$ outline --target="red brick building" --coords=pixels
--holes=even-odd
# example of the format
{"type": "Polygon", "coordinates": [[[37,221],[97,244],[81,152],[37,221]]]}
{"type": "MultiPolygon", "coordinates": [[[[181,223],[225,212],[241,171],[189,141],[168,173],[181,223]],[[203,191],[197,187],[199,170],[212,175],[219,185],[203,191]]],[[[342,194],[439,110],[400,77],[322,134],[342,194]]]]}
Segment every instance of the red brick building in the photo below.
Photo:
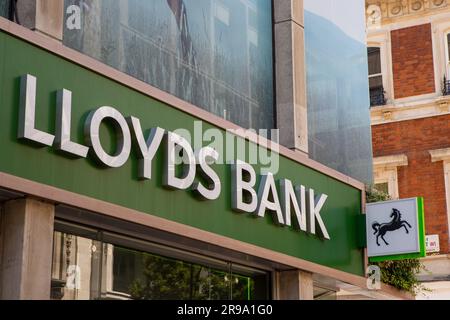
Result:
{"type": "Polygon", "coordinates": [[[375,1],[367,0],[369,75],[371,98],[371,112],[374,159],[374,180],[376,187],[387,192],[394,198],[406,198],[423,196],[425,203],[426,232],[429,241],[436,245],[428,247],[428,257],[423,260],[432,274],[423,276],[421,280],[429,282],[433,291],[430,295],[434,298],[448,298],[450,294],[449,226],[450,222],[450,95],[449,85],[450,73],[450,1],[445,0],[423,1],[375,1]]]}

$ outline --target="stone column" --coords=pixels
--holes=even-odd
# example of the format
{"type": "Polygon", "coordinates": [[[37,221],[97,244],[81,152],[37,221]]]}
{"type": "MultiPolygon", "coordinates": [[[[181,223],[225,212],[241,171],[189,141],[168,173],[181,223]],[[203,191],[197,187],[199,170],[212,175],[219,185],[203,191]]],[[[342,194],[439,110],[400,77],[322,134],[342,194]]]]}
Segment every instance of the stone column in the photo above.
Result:
{"type": "Polygon", "coordinates": [[[17,3],[18,16],[20,24],[26,27],[51,37],[62,42],[63,34],[64,12],[64,0],[22,0],[17,3]]]}
{"type": "Polygon", "coordinates": [[[284,271],[279,273],[278,278],[278,299],[283,300],[314,300],[313,283],[313,278],[312,273],[302,271],[298,270],[291,270],[289,271],[284,271]]]}
{"type": "Polygon", "coordinates": [[[306,90],[305,56],[304,39],[304,25],[303,0],[274,0],[274,11],[275,64],[277,123],[277,127],[280,131],[280,144],[297,151],[308,153],[308,140],[306,90]]]}
{"type": "Polygon", "coordinates": [[[54,221],[54,205],[33,199],[28,199],[13,200],[5,203],[1,217],[0,242],[2,246],[0,250],[0,298],[14,300],[33,300],[50,299],[52,250],[54,221]]]}

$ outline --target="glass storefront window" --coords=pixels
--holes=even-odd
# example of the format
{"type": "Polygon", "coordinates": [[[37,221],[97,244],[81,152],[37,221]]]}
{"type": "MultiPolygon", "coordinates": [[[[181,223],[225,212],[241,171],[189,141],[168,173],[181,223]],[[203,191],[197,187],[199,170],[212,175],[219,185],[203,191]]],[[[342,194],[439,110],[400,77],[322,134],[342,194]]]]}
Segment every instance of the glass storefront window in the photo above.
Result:
{"type": "MultiPolygon", "coordinates": [[[[86,233],[82,236],[56,231],[54,235],[54,248],[52,270],[52,299],[65,300],[112,299],[157,300],[240,300],[267,299],[268,273],[257,270],[232,264],[227,262],[195,257],[195,262],[186,254],[186,260],[178,258],[173,258],[102,242],[94,239],[98,239],[100,234],[94,231],[90,234],[86,233]]],[[[166,248],[169,256],[170,249],[166,248]]]]}
{"type": "Polygon", "coordinates": [[[63,44],[88,55],[117,69],[246,128],[261,129],[269,129],[274,128],[272,34],[272,0],[111,0],[65,0],[65,7],[77,6],[81,13],[81,26],[77,28],[76,24],[65,24],[63,44]]]}

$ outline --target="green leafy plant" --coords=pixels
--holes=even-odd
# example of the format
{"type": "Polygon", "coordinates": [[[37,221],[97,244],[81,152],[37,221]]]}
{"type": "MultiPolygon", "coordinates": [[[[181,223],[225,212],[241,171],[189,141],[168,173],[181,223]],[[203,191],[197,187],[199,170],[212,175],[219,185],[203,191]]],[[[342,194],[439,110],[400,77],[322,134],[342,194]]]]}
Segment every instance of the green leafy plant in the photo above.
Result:
{"type": "MultiPolygon", "coordinates": [[[[420,259],[407,259],[403,260],[385,261],[372,264],[379,266],[381,271],[381,280],[382,282],[393,286],[397,288],[408,292],[415,296],[421,292],[428,290],[417,280],[417,274],[424,270],[426,270],[420,259]]],[[[366,190],[366,199],[367,203],[377,202],[391,200],[389,195],[376,189],[372,186],[366,190]]]]}

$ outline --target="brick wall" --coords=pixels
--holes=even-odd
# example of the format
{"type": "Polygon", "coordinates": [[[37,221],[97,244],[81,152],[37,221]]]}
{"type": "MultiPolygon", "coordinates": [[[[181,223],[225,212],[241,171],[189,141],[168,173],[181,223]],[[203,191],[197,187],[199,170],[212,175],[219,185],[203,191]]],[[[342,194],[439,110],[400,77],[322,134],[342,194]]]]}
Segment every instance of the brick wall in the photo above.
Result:
{"type": "Polygon", "coordinates": [[[443,162],[432,163],[429,150],[445,148],[450,147],[450,115],[441,116],[372,126],[374,157],[390,155],[404,154],[408,155],[408,166],[398,168],[398,181],[400,198],[406,198],[424,196],[425,208],[426,234],[439,234],[441,253],[449,253],[448,243],[449,239],[445,191],[443,162]]]}
{"type": "Polygon", "coordinates": [[[394,94],[396,99],[435,92],[435,82],[433,60],[431,24],[425,24],[391,31],[392,60],[393,70],[394,94]]]}

